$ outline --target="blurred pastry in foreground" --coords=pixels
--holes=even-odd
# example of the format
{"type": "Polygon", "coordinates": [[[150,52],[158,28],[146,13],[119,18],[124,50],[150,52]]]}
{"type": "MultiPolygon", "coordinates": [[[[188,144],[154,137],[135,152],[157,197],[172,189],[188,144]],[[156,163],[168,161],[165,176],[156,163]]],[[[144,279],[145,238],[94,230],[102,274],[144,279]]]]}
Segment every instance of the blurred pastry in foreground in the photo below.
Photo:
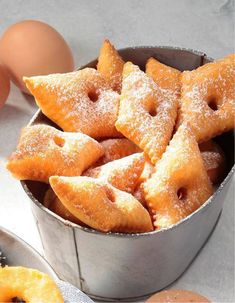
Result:
{"type": "Polygon", "coordinates": [[[155,228],[166,228],[178,222],[182,219],[186,217],[197,209],[212,195],[213,191],[212,185],[207,175],[197,143],[193,134],[189,127],[182,124],[173,137],[166,151],[156,166],[156,172],[152,175],[150,179],[146,181],[144,188],[145,192],[145,196],[148,207],[152,214],[155,228]]]}
{"type": "Polygon", "coordinates": [[[98,59],[97,69],[111,85],[112,89],[118,92],[119,93],[121,92],[122,78],[122,74],[124,63],[124,62],[119,54],[112,44],[111,44],[109,40],[106,39],[103,44],[100,50],[100,53],[98,59]]]}
{"type": "Polygon", "coordinates": [[[33,180],[37,181],[48,182],[49,177],[56,174],[57,175],[72,176],[79,175],[100,157],[103,155],[103,148],[98,142],[86,135],[81,133],[69,133],[63,132],[53,127],[47,125],[37,124],[39,125],[29,126],[23,128],[17,148],[11,155],[7,164],[8,169],[18,180],[33,180]]]}
{"type": "Polygon", "coordinates": [[[3,268],[0,267],[0,302],[26,302],[55,303],[65,303],[59,289],[55,283],[48,275],[37,270],[23,267],[13,267],[7,266],[3,268]]]}
{"type": "Polygon", "coordinates": [[[52,188],[66,208],[75,216],[87,225],[97,230],[104,232],[121,232],[130,233],[147,232],[153,230],[151,219],[147,210],[130,194],[119,190],[112,186],[97,179],[86,177],[64,177],[52,176],[49,181],[52,188]]]}

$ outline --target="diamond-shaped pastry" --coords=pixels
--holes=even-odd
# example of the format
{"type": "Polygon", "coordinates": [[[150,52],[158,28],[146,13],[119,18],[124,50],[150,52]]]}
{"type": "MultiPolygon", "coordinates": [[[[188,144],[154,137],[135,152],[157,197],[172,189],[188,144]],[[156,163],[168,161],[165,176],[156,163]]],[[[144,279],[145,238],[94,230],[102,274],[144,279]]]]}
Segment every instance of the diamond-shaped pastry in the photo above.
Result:
{"type": "Polygon", "coordinates": [[[115,137],[120,136],[115,127],[115,122],[117,118],[119,102],[119,95],[111,89],[110,85],[99,72],[91,68],[86,68],[79,71],[63,74],[55,74],[44,76],[37,76],[28,78],[24,77],[25,84],[35,98],[36,102],[41,109],[43,113],[58,125],[65,131],[72,132],[81,132],[94,138],[111,137],[115,137]]]}
{"type": "Polygon", "coordinates": [[[101,180],[88,177],[64,177],[52,176],[50,179],[50,185],[65,207],[76,217],[89,226],[103,232],[123,232],[130,233],[145,232],[153,230],[150,216],[147,210],[130,194],[119,190],[107,183],[103,183],[101,180]]]}
{"type": "Polygon", "coordinates": [[[16,178],[22,180],[33,180],[45,182],[48,182],[49,177],[53,175],[74,176],[78,176],[93,163],[97,161],[97,159],[103,155],[103,148],[98,142],[86,135],[81,133],[70,133],[60,131],[51,126],[38,124],[40,125],[28,126],[22,130],[19,142],[16,150],[11,155],[7,164],[7,167],[16,178]]]}
{"type": "Polygon", "coordinates": [[[178,102],[171,90],[163,93],[161,89],[159,89],[155,82],[137,67],[130,62],[128,62],[124,65],[123,76],[123,80],[120,104],[119,113],[116,123],[116,128],[126,137],[132,141],[142,149],[154,164],[160,159],[168,144],[171,138],[176,119],[178,102]]]}
{"type": "Polygon", "coordinates": [[[190,214],[200,207],[213,193],[213,189],[204,166],[202,158],[196,140],[192,131],[185,125],[181,125],[171,141],[166,151],[156,166],[156,171],[144,185],[145,197],[148,207],[152,214],[155,228],[166,228],[176,223],[190,214]]]}

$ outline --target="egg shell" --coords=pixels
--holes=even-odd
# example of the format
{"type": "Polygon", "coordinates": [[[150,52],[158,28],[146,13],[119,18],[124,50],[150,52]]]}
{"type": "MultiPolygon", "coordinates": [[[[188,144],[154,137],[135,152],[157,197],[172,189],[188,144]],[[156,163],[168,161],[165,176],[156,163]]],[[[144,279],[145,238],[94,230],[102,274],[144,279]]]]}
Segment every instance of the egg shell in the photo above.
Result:
{"type": "Polygon", "coordinates": [[[208,299],[198,294],[191,291],[183,290],[171,289],[169,290],[162,291],[160,292],[155,294],[149,298],[146,302],[147,303],[184,303],[192,302],[199,303],[197,302],[204,303],[212,303],[208,299]]]}
{"type": "Polygon", "coordinates": [[[0,64],[0,109],[2,108],[5,103],[9,94],[10,88],[10,82],[9,77],[4,67],[0,64]]]}
{"type": "Polygon", "coordinates": [[[74,63],[72,54],[69,47],[61,35],[52,27],[42,22],[34,20],[27,20],[14,24],[8,28],[3,35],[0,41],[0,56],[1,60],[7,69],[11,79],[22,91],[29,93],[22,80],[23,76],[45,75],[52,73],[62,73],[69,72],[74,70],[74,63]]]}

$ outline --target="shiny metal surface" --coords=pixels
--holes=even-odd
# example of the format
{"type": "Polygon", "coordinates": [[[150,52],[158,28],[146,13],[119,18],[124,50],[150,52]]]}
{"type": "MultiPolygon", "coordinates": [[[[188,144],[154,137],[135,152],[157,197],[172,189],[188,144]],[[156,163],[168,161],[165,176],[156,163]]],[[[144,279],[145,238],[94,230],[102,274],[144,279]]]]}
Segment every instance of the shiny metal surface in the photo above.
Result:
{"type": "MultiPolygon", "coordinates": [[[[194,213],[169,229],[136,235],[117,234],[113,233],[103,234],[77,225],[64,220],[45,208],[41,203],[46,187],[38,182],[22,182],[23,187],[30,198],[32,209],[41,237],[46,257],[61,278],[66,280],[77,286],[89,295],[96,298],[108,301],[129,300],[138,300],[167,286],[180,276],[190,264],[210,235],[222,209],[224,203],[228,198],[226,194],[231,182],[234,171],[231,147],[233,143],[233,137],[230,133],[220,137],[220,143],[224,148],[228,161],[228,175],[213,196],[200,208],[194,213]]],[[[119,50],[125,60],[129,60],[143,68],[146,60],[152,55],[162,62],[183,70],[191,70],[211,60],[204,54],[196,51],[167,47],[139,47],[119,50]]],[[[39,111],[33,118],[30,123],[44,123],[53,124],[39,111]]],[[[94,66],[95,60],[86,66],[94,66]]]]}

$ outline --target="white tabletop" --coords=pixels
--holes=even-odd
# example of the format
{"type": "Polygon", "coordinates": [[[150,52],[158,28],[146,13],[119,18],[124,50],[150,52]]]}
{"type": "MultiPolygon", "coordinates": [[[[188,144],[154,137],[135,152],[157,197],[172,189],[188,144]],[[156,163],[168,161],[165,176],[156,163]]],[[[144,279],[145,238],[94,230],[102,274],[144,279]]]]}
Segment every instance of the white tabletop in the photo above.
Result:
{"type": "MultiPolygon", "coordinates": [[[[234,25],[233,20],[234,16],[233,1],[217,0],[144,0],[99,0],[87,1],[29,0],[25,1],[17,0],[12,1],[0,0],[0,35],[9,24],[24,19],[39,19],[52,25],[65,37],[73,51],[77,67],[97,57],[99,48],[104,38],[109,38],[118,48],[137,45],[167,45],[198,49],[215,58],[234,52],[234,25]]],[[[20,130],[29,120],[37,108],[33,102],[28,100],[12,84],[10,96],[4,108],[0,110],[0,224],[17,234],[42,253],[42,248],[37,230],[32,216],[27,198],[18,181],[14,180],[6,170],[5,165],[6,157],[12,152],[15,147],[20,130]]],[[[234,198],[234,187],[229,191],[230,201],[225,206],[220,220],[215,229],[214,233],[191,266],[174,285],[174,287],[197,291],[215,302],[234,302],[234,198]]]]}

